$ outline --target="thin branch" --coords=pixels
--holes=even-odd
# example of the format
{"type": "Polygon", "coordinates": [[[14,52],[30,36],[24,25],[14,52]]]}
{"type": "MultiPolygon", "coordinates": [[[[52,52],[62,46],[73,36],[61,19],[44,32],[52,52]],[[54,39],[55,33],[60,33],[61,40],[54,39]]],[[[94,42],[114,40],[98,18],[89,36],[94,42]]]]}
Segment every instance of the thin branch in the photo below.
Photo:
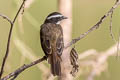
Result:
{"type": "Polygon", "coordinates": [[[23,0],[23,1],[15,17],[14,16],[13,24],[14,24],[20,12],[24,6],[26,0],[23,0]]]}
{"type": "Polygon", "coordinates": [[[42,58],[32,62],[29,64],[25,64],[19,68],[17,69],[13,72],[12,72],[6,76],[1,79],[2,80],[6,80],[12,77],[14,78],[11,80],[14,80],[20,73],[29,68],[43,61],[47,60],[47,58],[48,57],[44,56],[42,58]]]}
{"type": "Polygon", "coordinates": [[[18,74],[17,74],[15,75],[14,76],[12,79],[9,80],[13,80],[17,78],[18,74]]]}
{"type": "Polygon", "coordinates": [[[0,18],[1,17],[6,20],[11,24],[13,24],[10,18],[9,19],[6,15],[0,14],[0,18]]]}
{"type": "Polygon", "coordinates": [[[80,35],[80,37],[74,39],[69,43],[68,43],[66,47],[65,45],[65,49],[69,47],[77,42],[88,35],[89,33],[99,28],[99,27],[106,18],[113,13],[113,12],[118,6],[119,4],[120,6],[120,0],[117,0],[113,7],[102,17],[101,18],[97,23],[86,32],[80,35]]]}
{"type": "Polygon", "coordinates": [[[10,44],[12,31],[13,29],[14,24],[23,6],[26,0],[23,0],[23,1],[15,17],[14,18],[14,19],[11,23],[11,21],[8,17],[4,16],[2,16],[3,18],[9,21],[10,21],[11,27],[9,33],[7,44],[7,47],[5,55],[3,59],[0,73],[0,79],[1,79],[4,69],[5,64],[9,53],[10,44]]]}
{"type": "Polygon", "coordinates": [[[110,31],[110,35],[115,43],[117,42],[112,31],[112,23],[113,11],[110,16],[110,27],[109,25],[110,31]]]}

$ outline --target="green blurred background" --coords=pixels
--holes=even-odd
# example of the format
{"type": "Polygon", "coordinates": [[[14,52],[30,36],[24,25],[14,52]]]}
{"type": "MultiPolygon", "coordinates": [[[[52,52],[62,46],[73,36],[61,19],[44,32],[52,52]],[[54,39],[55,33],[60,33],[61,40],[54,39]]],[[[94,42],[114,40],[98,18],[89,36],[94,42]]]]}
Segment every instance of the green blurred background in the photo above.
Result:
{"type": "MultiPolygon", "coordinates": [[[[39,37],[39,32],[40,26],[43,22],[46,16],[50,13],[54,11],[57,11],[57,0],[33,0],[33,3],[31,4],[29,8],[25,9],[25,11],[23,17],[23,21],[22,25],[20,22],[20,18],[19,16],[19,20],[17,20],[13,30],[12,39],[11,43],[10,52],[7,61],[4,75],[5,75],[13,71],[23,64],[26,64],[32,61],[33,57],[27,55],[27,53],[33,56],[34,54],[34,58],[36,56],[38,57],[33,59],[36,59],[44,55],[41,49],[39,37]],[[18,43],[17,45],[14,43],[18,43]]],[[[73,0],[73,21],[72,38],[76,38],[77,37],[81,34],[85,32],[96,23],[114,4],[116,0],[73,0]]],[[[111,47],[114,43],[114,42],[111,37],[109,31],[109,23],[110,17],[108,17],[102,24],[100,28],[94,31],[87,36],[76,44],[76,48],[79,53],[83,52],[89,49],[95,49],[98,51],[104,51],[111,47]]],[[[104,72],[99,76],[94,79],[96,80],[120,80],[120,75],[119,77],[120,71],[120,59],[116,60],[115,56],[109,58],[108,63],[108,70],[104,72]]],[[[22,1],[23,0],[0,0],[0,13],[6,14],[9,18],[13,19],[22,1]]],[[[10,28],[10,24],[6,21],[4,19],[0,18],[0,64],[1,64],[3,56],[4,56],[6,48],[6,44],[9,30],[10,28]]],[[[25,71],[20,75],[18,77],[16,80],[41,80],[43,76],[42,74],[41,76],[42,71],[36,66],[35,66],[25,71]]],[[[113,33],[115,34],[115,38],[117,39],[120,23],[120,11],[120,7],[118,7],[115,11],[113,17],[113,33]]],[[[84,80],[86,76],[82,75],[79,80],[84,80]]],[[[45,61],[44,63],[47,68],[48,66],[45,61]]]]}

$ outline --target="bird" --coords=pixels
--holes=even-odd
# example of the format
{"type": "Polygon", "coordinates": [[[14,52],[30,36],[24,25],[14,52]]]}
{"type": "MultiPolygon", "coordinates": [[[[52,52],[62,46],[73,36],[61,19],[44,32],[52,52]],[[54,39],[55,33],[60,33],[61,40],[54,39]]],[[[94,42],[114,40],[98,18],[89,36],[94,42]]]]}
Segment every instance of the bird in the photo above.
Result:
{"type": "Polygon", "coordinates": [[[60,24],[61,21],[65,19],[67,19],[67,17],[63,16],[61,13],[57,12],[53,12],[49,14],[46,18],[44,22],[41,26],[40,31],[40,36],[41,46],[43,50],[43,53],[44,51],[46,57],[48,57],[48,62],[51,66],[50,65],[51,69],[51,73],[54,75],[52,76],[61,76],[61,63],[62,59],[61,57],[64,47],[63,31],[62,26],[60,24]]]}

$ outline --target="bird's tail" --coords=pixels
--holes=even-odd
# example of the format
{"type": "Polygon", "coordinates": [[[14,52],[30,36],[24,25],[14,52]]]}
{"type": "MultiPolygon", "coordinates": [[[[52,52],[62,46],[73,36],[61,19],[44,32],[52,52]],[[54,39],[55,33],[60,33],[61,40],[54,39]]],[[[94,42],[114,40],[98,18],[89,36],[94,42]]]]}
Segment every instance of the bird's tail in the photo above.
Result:
{"type": "Polygon", "coordinates": [[[62,61],[60,56],[57,55],[57,53],[54,53],[50,55],[49,58],[49,62],[51,66],[51,73],[55,76],[60,76],[61,74],[61,61],[62,61]]]}

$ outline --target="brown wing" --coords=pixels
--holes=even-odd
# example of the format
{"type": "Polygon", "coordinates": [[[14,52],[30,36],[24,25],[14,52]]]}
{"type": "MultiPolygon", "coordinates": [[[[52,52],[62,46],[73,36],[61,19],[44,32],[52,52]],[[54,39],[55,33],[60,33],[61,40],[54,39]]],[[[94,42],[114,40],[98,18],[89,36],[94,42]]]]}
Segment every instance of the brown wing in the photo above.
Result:
{"type": "Polygon", "coordinates": [[[51,36],[47,33],[49,30],[49,28],[47,27],[48,26],[43,24],[41,27],[40,31],[40,35],[41,45],[43,50],[46,55],[50,54],[51,52],[51,48],[50,39],[48,38],[51,36]]]}
{"type": "Polygon", "coordinates": [[[58,55],[61,56],[63,51],[64,47],[63,35],[63,31],[60,25],[59,24],[59,29],[60,33],[57,39],[56,43],[56,47],[58,55]]]}

